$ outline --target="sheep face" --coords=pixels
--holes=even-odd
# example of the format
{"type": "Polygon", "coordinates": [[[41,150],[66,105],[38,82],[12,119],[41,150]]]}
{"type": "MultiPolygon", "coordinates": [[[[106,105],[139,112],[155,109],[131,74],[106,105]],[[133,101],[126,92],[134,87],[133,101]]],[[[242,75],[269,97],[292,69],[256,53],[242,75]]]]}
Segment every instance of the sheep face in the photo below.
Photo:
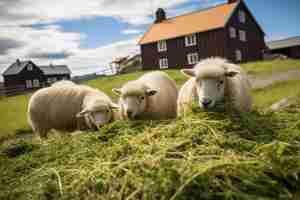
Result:
{"type": "Polygon", "coordinates": [[[197,89],[198,100],[199,102],[199,106],[203,108],[213,108],[218,102],[222,102],[224,100],[225,88],[225,78],[223,77],[219,78],[213,79],[201,79],[196,81],[197,85],[196,87],[197,89]]]}
{"type": "Polygon", "coordinates": [[[128,119],[134,119],[146,111],[147,107],[147,103],[149,100],[149,98],[157,93],[157,91],[149,89],[142,88],[134,90],[127,91],[126,88],[118,89],[114,88],[116,89],[113,89],[113,92],[120,96],[120,98],[119,103],[122,109],[123,115],[128,119]]]}
{"type": "Polygon", "coordinates": [[[77,117],[84,117],[88,125],[91,126],[90,124],[92,124],[96,127],[98,127],[106,124],[110,122],[113,118],[113,109],[118,109],[118,105],[111,103],[104,102],[103,100],[92,100],[94,101],[90,102],[89,103],[81,112],[77,114],[77,117]]]}
{"type": "MultiPolygon", "coordinates": [[[[188,69],[182,70],[182,73],[189,76],[190,77],[195,77],[195,85],[196,83],[198,102],[200,107],[203,108],[207,109],[216,107],[219,103],[224,101],[225,97],[226,89],[226,83],[228,79],[229,78],[233,77],[238,73],[233,71],[228,71],[227,73],[226,69],[223,69],[222,67],[222,70],[216,71],[218,73],[214,73],[210,76],[206,74],[206,76],[202,76],[201,71],[200,72],[200,73],[194,69],[188,69]]],[[[206,72],[210,70],[205,71],[206,72]]]]}

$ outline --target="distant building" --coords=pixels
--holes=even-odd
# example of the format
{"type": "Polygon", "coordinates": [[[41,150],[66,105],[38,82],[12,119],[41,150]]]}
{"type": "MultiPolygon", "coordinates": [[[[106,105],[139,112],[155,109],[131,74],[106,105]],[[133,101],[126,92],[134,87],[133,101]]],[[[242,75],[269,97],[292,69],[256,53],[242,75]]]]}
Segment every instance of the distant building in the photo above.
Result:
{"type": "Polygon", "coordinates": [[[300,36],[296,37],[293,37],[285,39],[267,42],[268,50],[269,48],[268,53],[271,54],[278,54],[286,56],[290,58],[299,59],[300,59],[300,36]]]}
{"type": "Polygon", "coordinates": [[[128,73],[136,71],[141,70],[142,61],[141,59],[141,55],[139,54],[135,54],[129,56],[117,58],[113,61],[110,64],[111,69],[114,73],[115,74],[119,74],[128,73]]]}
{"type": "Polygon", "coordinates": [[[3,72],[4,82],[4,87],[7,94],[12,93],[14,94],[43,87],[50,85],[54,82],[61,80],[69,80],[71,73],[70,69],[65,65],[53,65],[51,64],[47,66],[38,66],[31,61],[22,61],[18,60],[12,64],[3,72]]]}
{"type": "Polygon", "coordinates": [[[233,62],[245,62],[259,60],[263,59],[263,52],[266,47],[264,39],[265,33],[252,14],[243,0],[229,0],[226,3],[209,8],[194,12],[171,18],[166,18],[166,12],[161,8],[156,11],[156,19],[149,29],[144,35],[139,42],[141,48],[143,69],[158,69],[191,67],[196,64],[199,60],[209,57],[223,57],[233,62]]]}

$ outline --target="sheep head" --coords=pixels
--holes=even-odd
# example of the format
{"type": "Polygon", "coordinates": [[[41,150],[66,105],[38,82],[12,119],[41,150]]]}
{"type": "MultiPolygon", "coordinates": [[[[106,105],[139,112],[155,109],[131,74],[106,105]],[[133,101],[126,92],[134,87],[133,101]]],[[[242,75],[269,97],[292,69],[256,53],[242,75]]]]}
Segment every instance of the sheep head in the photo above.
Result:
{"type": "Polygon", "coordinates": [[[91,129],[91,126],[98,127],[108,123],[113,120],[113,115],[114,117],[113,110],[117,108],[118,110],[119,106],[111,102],[103,101],[105,100],[95,98],[91,98],[88,103],[84,106],[81,112],[80,112],[76,115],[78,118],[83,117],[85,118],[87,124],[91,129]]]}
{"type": "Polygon", "coordinates": [[[127,83],[120,89],[115,88],[114,87],[113,92],[119,96],[120,96],[119,104],[120,104],[123,114],[128,119],[133,119],[137,117],[146,111],[149,100],[149,98],[157,93],[157,91],[149,88],[140,82],[138,81],[132,81],[127,83]]]}
{"type": "Polygon", "coordinates": [[[224,101],[226,96],[227,84],[229,79],[234,77],[240,72],[229,66],[232,64],[227,63],[226,60],[220,59],[208,59],[199,63],[192,69],[186,69],[180,70],[184,75],[195,78],[195,82],[197,90],[198,102],[200,107],[207,109],[216,107],[219,103],[224,101]]]}

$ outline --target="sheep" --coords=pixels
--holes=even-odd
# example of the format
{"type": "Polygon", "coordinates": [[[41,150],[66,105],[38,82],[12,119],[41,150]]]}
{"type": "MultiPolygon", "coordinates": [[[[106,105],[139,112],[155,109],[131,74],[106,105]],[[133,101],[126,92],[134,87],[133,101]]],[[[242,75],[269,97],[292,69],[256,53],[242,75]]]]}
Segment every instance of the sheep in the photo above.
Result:
{"type": "Polygon", "coordinates": [[[34,132],[38,133],[41,138],[47,138],[47,133],[52,129],[67,131],[73,131],[77,129],[95,129],[118,118],[117,113],[112,109],[117,109],[118,105],[114,104],[110,98],[107,95],[100,91],[87,86],[80,85],[70,82],[65,82],[56,84],[50,87],[41,89],[33,94],[29,101],[27,115],[28,121],[34,132]]]}
{"type": "Polygon", "coordinates": [[[179,95],[177,103],[177,108],[178,116],[182,116],[190,106],[192,102],[196,100],[201,108],[207,109],[215,107],[220,104],[225,103],[235,110],[241,112],[247,112],[251,110],[252,105],[251,88],[250,82],[244,70],[237,65],[229,63],[224,59],[220,58],[209,58],[200,62],[192,69],[185,69],[181,70],[182,73],[190,78],[182,87],[179,92],[179,95]]]}
{"type": "Polygon", "coordinates": [[[175,83],[166,73],[157,71],[147,73],[138,79],[133,81],[128,82],[121,87],[120,89],[114,88],[113,92],[119,96],[120,115],[122,119],[154,119],[152,120],[175,118],[177,115],[177,106],[176,102],[177,102],[178,91],[175,83]]]}

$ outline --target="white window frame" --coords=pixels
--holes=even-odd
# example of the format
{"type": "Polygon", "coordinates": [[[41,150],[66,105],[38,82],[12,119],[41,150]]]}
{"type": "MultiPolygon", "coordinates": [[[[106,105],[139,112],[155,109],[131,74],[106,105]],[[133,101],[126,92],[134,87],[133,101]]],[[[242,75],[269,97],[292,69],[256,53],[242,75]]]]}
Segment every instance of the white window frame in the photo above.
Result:
{"type": "Polygon", "coordinates": [[[246,23],[246,15],[245,11],[241,10],[239,10],[239,15],[238,13],[239,17],[239,22],[242,23],[246,23]]]}
{"type": "Polygon", "coordinates": [[[26,80],[26,88],[32,88],[32,80],[26,80]]]}
{"type": "Polygon", "coordinates": [[[33,87],[38,88],[36,87],[40,87],[40,83],[38,79],[34,79],[33,82],[33,87]]]}
{"type": "Polygon", "coordinates": [[[195,46],[197,43],[197,35],[196,34],[192,34],[192,35],[185,36],[185,45],[186,47],[191,46],[195,46]]]}
{"type": "Polygon", "coordinates": [[[234,51],[236,52],[235,53],[236,61],[242,61],[243,57],[242,56],[242,51],[239,49],[238,49],[234,51]]]}
{"type": "Polygon", "coordinates": [[[33,69],[32,63],[31,65],[30,63],[27,67],[28,72],[29,71],[32,71],[33,69]]]}
{"type": "Polygon", "coordinates": [[[233,38],[231,39],[236,38],[237,33],[236,35],[237,32],[235,28],[233,27],[229,27],[229,32],[230,38],[233,38]]]}
{"type": "Polygon", "coordinates": [[[189,66],[190,65],[197,64],[199,61],[199,57],[198,53],[189,53],[191,54],[187,54],[187,58],[189,66]]]}
{"type": "Polygon", "coordinates": [[[167,69],[168,67],[168,59],[166,58],[161,58],[160,57],[159,62],[160,69],[167,69]]]}
{"type": "Polygon", "coordinates": [[[167,51],[167,42],[165,40],[161,40],[163,41],[160,41],[157,43],[158,51],[159,52],[167,51]]]}
{"type": "Polygon", "coordinates": [[[247,41],[246,35],[246,31],[242,30],[239,30],[239,37],[240,41],[245,41],[243,42],[247,41]]]}

